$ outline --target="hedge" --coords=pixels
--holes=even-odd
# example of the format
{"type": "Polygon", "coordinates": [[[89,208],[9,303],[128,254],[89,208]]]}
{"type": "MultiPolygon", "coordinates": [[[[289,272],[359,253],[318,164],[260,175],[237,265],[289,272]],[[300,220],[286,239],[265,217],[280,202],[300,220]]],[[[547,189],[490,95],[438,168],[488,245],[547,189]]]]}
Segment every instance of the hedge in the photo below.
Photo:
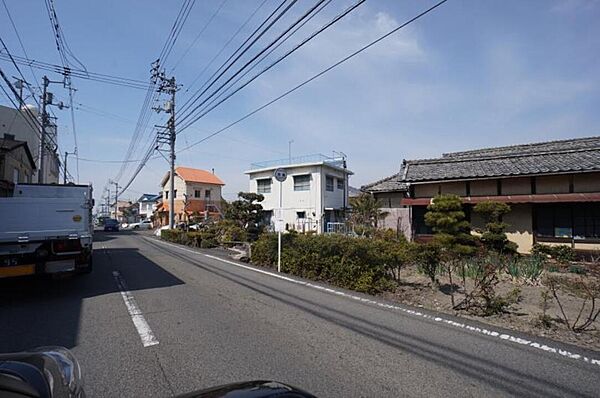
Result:
{"type": "Polygon", "coordinates": [[[214,234],[207,232],[188,232],[180,230],[167,230],[161,230],[161,239],[175,243],[196,247],[205,248],[212,248],[218,246],[214,234]]]}
{"type": "MultiPolygon", "coordinates": [[[[400,268],[409,258],[410,247],[407,242],[399,240],[393,241],[378,239],[350,237],[341,235],[304,235],[292,233],[282,235],[282,271],[313,280],[322,281],[345,288],[368,293],[377,293],[389,290],[393,290],[395,286],[394,271],[400,268]]],[[[264,234],[252,245],[251,260],[254,264],[271,267],[275,267],[277,263],[277,234],[264,234]]]]}

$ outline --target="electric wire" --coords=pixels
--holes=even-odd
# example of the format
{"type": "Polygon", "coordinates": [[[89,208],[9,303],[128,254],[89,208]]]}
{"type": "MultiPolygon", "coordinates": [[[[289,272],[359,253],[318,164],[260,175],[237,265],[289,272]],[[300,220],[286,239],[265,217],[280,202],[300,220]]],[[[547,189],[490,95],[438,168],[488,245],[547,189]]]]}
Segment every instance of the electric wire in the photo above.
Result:
{"type": "Polygon", "coordinates": [[[263,0],[258,6],[238,28],[234,34],[229,38],[215,55],[211,59],[201,70],[200,72],[188,86],[184,92],[186,95],[190,90],[204,74],[206,71],[212,64],[222,53],[237,36],[246,26],[250,21],[258,12],[264,5],[268,0],[263,0]]]}
{"type": "MultiPolygon", "coordinates": [[[[283,0],[246,39],[215,71],[193,95],[181,105],[180,112],[184,112],[196,102],[223,74],[227,72],[238,59],[245,54],[260,37],[255,38],[247,47],[246,45],[271,19],[282,7],[286,4],[287,0],[283,0]],[[207,88],[206,86],[210,84],[207,88]]],[[[262,34],[264,34],[273,24],[272,22],[268,28],[264,30],[262,34]]],[[[277,19],[284,15],[282,12],[277,19]]],[[[294,5],[295,1],[290,5],[294,5]]]]}
{"type": "MultiPolygon", "coordinates": [[[[293,47],[255,75],[240,86],[228,94],[223,98],[217,102],[218,96],[212,103],[216,102],[212,107],[210,103],[204,108],[200,110],[199,114],[178,130],[181,132],[193,124],[244,88],[272,68],[296,51],[333,25],[365,2],[367,0],[360,0],[353,4],[299,43],[293,47]]],[[[233,87],[234,82],[229,88],[233,87]]],[[[243,74],[240,79],[244,76],[243,74]]]]}
{"type": "Polygon", "coordinates": [[[199,32],[191,43],[175,63],[171,70],[171,74],[175,70],[180,63],[186,56],[203,34],[221,10],[228,0],[222,0],[217,8],[199,32]]]}
{"type": "Polygon", "coordinates": [[[285,97],[301,88],[320,77],[378,43],[405,27],[417,20],[428,14],[449,0],[442,0],[403,23],[348,55],[339,60],[325,69],[273,99],[236,120],[193,143],[177,151],[179,153],[189,149],[227,130],[237,124],[245,120],[285,97]]]}

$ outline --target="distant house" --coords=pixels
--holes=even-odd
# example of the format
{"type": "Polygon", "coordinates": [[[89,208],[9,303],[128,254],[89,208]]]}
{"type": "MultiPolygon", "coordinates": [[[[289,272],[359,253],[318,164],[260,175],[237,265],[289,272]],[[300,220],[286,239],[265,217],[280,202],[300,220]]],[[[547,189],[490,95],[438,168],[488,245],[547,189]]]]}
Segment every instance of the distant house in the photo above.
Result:
{"type": "Polygon", "coordinates": [[[117,219],[119,222],[126,223],[135,222],[135,216],[137,213],[137,208],[132,212],[131,210],[132,202],[125,200],[119,200],[116,204],[114,203],[111,204],[111,210],[110,212],[111,218],[117,219]]]}
{"type": "Polygon", "coordinates": [[[250,170],[245,172],[249,177],[249,191],[262,194],[265,198],[262,204],[265,216],[265,223],[273,225],[275,213],[279,208],[279,199],[281,194],[282,204],[282,216],[284,227],[288,230],[295,230],[303,232],[313,231],[318,233],[330,231],[338,224],[345,222],[345,214],[348,207],[348,177],[353,174],[347,167],[345,158],[335,158],[319,154],[300,157],[252,164],[250,170]],[[281,185],[274,177],[274,171],[280,167],[287,172],[287,178],[281,185]]]}
{"type": "MultiPolygon", "coordinates": [[[[175,188],[173,194],[175,204],[174,208],[175,216],[175,222],[185,222],[189,221],[190,217],[195,214],[205,218],[213,218],[220,217],[221,212],[222,192],[223,181],[213,173],[205,170],[183,167],[177,167],[175,170],[175,188]]],[[[163,178],[160,185],[162,190],[162,202],[158,204],[155,213],[155,221],[160,225],[168,225],[169,221],[170,183],[170,173],[167,172],[163,178]]]]}
{"type": "Polygon", "coordinates": [[[34,160],[32,156],[26,141],[15,140],[14,135],[4,134],[4,137],[0,139],[0,196],[11,196],[13,189],[15,183],[31,183],[33,175],[36,169],[34,160]]]}
{"type": "Polygon", "coordinates": [[[160,194],[144,194],[137,200],[138,210],[138,215],[141,220],[150,219],[156,209],[158,203],[161,196],[160,194]]]}
{"type": "MultiPolygon", "coordinates": [[[[41,142],[41,133],[38,127],[38,123],[34,118],[38,118],[38,111],[36,106],[32,105],[24,105],[22,109],[15,109],[11,107],[0,105],[0,137],[9,134],[13,136],[19,141],[25,141],[27,145],[35,164],[33,177],[31,178],[31,182],[38,182],[41,142]]],[[[58,155],[55,150],[47,150],[44,159],[44,177],[43,179],[45,183],[59,183],[59,167],[60,161],[58,155]]],[[[57,125],[51,121],[46,128],[47,139],[49,143],[57,143],[57,125]]]]}
{"type": "Polygon", "coordinates": [[[403,161],[399,173],[362,187],[379,199],[388,215],[384,223],[385,227],[400,228],[412,239],[427,240],[433,232],[425,223],[424,216],[433,197],[439,194],[455,194],[461,197],[467,217],[475,228],[483,227],[483,220],[471,209],[475,204],[487,200],[508,203],[512,210],[502,220],[510,225],[507,236],[518,245],[519,251],[528,252],[536,242],[547,244],[569,244],[577,250],[600,250],[600,137],[584,138],[447,153],[440,158],[403,161]]]}

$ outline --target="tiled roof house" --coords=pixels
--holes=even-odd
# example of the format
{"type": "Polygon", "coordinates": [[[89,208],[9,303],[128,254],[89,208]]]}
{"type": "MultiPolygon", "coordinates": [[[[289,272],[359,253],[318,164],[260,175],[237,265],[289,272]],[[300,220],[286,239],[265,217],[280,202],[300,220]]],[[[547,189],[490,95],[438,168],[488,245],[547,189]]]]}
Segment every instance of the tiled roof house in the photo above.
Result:
{"type": "Polygon", "coordinates": [[[423,216],[432,197],[442,193],[453,193],[461,197],[474,224],[480,221],[475,214],[470,214],[469,204],[474,204],[484,200],[492,200],[510,203],[513,210],[506,218],[514,218],[509,236],[518,243],[521,251],[528,251],[535,242],[570,244],[577,249],[600,249],[600,137],[583,138],[447,153],[438,158],[432,159],[404,160],[398,173],[362,187],[364,191],[371,192],[390,208],[407,208],[411,224],[410,234],[412,238],[429,235],[430,229],[424,224],[423,216]]]}

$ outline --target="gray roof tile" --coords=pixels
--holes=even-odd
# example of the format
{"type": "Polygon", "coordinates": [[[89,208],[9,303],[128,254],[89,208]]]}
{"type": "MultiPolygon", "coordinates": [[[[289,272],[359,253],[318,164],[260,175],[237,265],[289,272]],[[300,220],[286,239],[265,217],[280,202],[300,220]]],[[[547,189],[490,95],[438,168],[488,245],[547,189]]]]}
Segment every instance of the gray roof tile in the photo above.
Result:
{"type": "Polygon", "coordinates": [[[406,191],[409,183],[472,178],[484,178],[556,173],[578,171],[600,171],[600,137],[591,137],[586,138],[493,148],[443,154],[442,158],[411,160],[404,162],[400,172],[384,179],[365,186],[361,189],[372,192],[406,191]]]}

